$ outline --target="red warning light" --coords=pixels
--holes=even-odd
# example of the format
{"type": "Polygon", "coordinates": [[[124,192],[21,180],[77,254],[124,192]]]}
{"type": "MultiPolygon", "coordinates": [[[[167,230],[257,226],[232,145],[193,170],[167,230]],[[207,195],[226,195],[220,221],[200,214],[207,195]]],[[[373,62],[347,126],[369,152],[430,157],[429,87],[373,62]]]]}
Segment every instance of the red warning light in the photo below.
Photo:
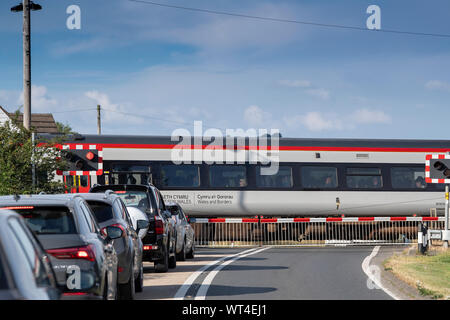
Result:
{"type": "Polygon", "coordinates": [[[89,153],[86,153],[86,159],[90,160],[89,161],[93,160],[94,156],[95,155],[91,152],[87,152],[89,153]]]}

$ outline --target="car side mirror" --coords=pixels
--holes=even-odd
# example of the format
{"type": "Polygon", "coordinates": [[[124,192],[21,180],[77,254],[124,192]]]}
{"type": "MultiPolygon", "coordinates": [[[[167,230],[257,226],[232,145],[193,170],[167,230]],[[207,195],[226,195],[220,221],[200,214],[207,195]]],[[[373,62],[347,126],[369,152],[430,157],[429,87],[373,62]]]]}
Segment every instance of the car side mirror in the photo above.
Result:
{"type": "Polygon", "coordinates": [[[136,233],[139,233],[140,230],[148,228],[149,224],[150,223],[146,220],[137,220],[137,226],[136,233]]]}
{"type": "Polygon", "coordinates": [[[113,240],[122,237],[123,233],[123,231],[121,228],[114,226],[107,226],[105,232],[106,230],[107,239],[109,240],[113,240]]]}

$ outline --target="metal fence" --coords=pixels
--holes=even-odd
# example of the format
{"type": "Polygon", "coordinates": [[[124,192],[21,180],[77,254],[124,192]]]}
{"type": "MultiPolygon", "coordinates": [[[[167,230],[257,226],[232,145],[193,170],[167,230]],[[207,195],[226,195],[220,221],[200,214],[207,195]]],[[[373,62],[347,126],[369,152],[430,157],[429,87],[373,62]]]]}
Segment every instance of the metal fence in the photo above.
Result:
{"type": "Polygon", "coordinates": [[[417,242],[417,236],[419,223],[426,223],[431,229],[444,229],[444,217],[360,217],[350,218],[345,218],[273,218],[267,219],[253,218],[249,219],[235,218],[192,218],[191,222],[195,231],[196,246],[223,247],[266,245],[287,246],[310,246],[343,245],[392,244],[408,244],[417,242]]]}

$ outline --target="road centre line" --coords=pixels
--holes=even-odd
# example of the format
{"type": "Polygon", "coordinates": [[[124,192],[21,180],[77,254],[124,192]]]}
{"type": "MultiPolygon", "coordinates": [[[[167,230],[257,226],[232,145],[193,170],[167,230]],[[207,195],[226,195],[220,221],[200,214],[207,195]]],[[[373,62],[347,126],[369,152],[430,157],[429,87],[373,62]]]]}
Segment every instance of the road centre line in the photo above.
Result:
{"type": "Polygon", "coordinates": [[[236,255],[232,258],[217,266],[214,270],[209,272],[207,276],[203,281],[195,297],[195,300],[205,300],[207,292],[214,278],[219,272],[222,269],[229,264],[241,258],[261,252],[270,248],[272,247],[265,247],[258,250],[246,253],[247,254],[236,255]]]}
{"type": "Polygon", "coordinates": [[[259,248],[252,248],[232,255],[228,255],[221,258],[217,260],[211,262],[206,265],[205,265],[198,270],[193,273],[189,277],[183,284],[176,293],[173,299],[176,300],[183,300],[186,294],[191,286],[200,275],[206,270],[212,266],[213,266],[229,258],[231,258],[245,254],[253,251],[259,248]]]}

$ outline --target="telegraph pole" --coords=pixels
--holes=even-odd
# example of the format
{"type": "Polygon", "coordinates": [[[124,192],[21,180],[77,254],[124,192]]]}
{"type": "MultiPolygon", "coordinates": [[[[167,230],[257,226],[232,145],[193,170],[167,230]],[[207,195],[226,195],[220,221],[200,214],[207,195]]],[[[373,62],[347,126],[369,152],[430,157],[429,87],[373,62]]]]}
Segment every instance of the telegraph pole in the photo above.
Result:
{"type": "Polygon", "coordinates": [[[37,11],[35,10],[40,10],[43,8],[38,4],[36,4],[29,0],[22,0],[24,2],[10,9],[13,12],[18,12],[23,11],[23,85],[24,101],[23,124],[26,129],[30,130],[31,126],[31,43],[30,39],[31,35],[30,14],[30,10],[37,11]]]}
{"type": "Polygon", "coordinates": [[[98,135],[101,135],[101,106],[99,105],[97,105],[97,123],[98,135]]]}
{"type": "Polygon", "coordinates": [[[24,0],[23,3],[23,77],[24,99],[23,124],[26,129],[30,130],[31,126],[31,54],[30,31],[30,5],[29,0],[24,0]]]}

